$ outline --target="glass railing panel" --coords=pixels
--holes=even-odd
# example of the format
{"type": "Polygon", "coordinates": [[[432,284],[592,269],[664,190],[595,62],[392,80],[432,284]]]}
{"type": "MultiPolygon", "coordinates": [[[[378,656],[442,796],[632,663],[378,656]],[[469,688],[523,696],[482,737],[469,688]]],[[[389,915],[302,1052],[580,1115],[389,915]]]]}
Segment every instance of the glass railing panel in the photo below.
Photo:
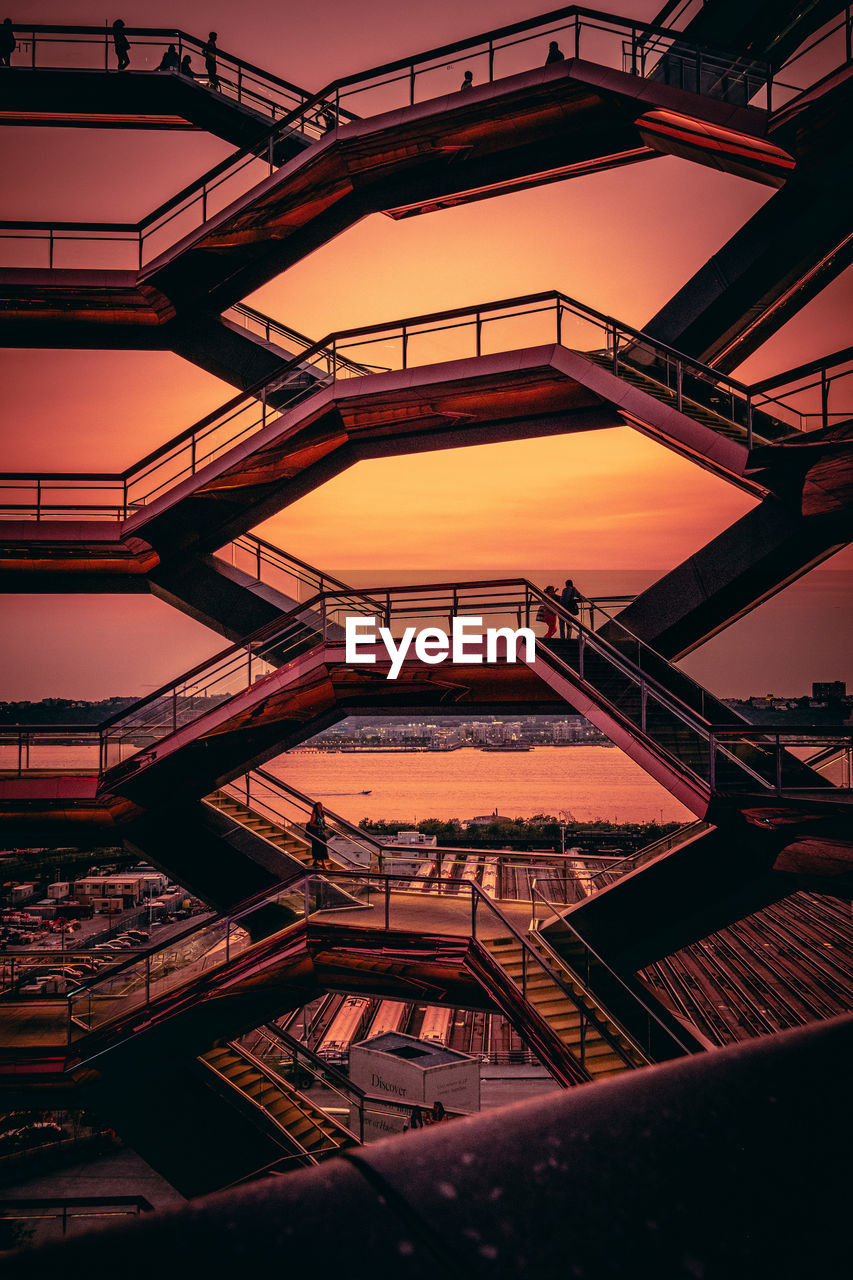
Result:
{"type": "Polygon", "coordinates": [[[557,303],[548,300],[540,304],[529,304],[495,314],[484,312],[481,317],[479,339],[479,352],[484,355],[553,344],[557,341],[557,303]]]}
{"type": "Polygon", "coordinates": [[[560,303],[558,338],[561,345],[569,349],[585,353],[596,353],[602,351],[608,344],[607,326],[603,321],[589,315],[582,309],[566,301],[560,303]]]}
{"type": "Polygon", "coordinates": [[[696,777],[707,783],[710,779],[710,754],[708,734],[689,723],[652,693],[648,692],[645,699],[644,731],[656,744],[685,767],[696,777]]]}
{"type": "MultiPolygon", "coordinates": [[[[288,562],[283,556],[279,556],[259,542],[250,538],[239,538],[223,551],[230,553],[227,560],[237,569],[259,582],[263,582],[290,599],[299,602],[314,596],[325,587],[322,577],[305,568],[288,562]]],[[[224,553],[220,551],[217,555],[224,557],[224,553]]]]}
{"type": "Polygon", "coordinates": [[[248,934],[220,918],[182,939],[178,939],[114,974],[109,974],[84,989],[70,993],[69,1002],[71,1020],[79,1032],[92,1031],[142,1006],[188,981],[224,963],[232,954],[236,955],[248,945],[248,934]]]}
{"type": "Polygon", "coordinates": [[[278,411],[262,404],[252,397],[209,424],[202,427],[191,436],[175,445],[169,452],[135,468],[128,480],[128,502],[137,506],[150,504],[170,490],[179,482],[194,474],[277,419],[279,415],[278,411]]]}
{"type": "Polygon", "coordinates": [[[54,480],[34,477],[23,479],[0,479],[0,514],[4,519],[19,520],[120,520],[124,518],[123,489],[120,483],[111,480],[81,479],[54,480]]]}
{"type": "Polygon", "coordinates": [[[546,63],[550,42],[555,40],[566,59],[573,57],[575,52],[576,23],[563,20],[544,24],[531,32],[523,32],[496,40],[494,48],[494,78],[499,79],[527,72],[546,63]]]}
{"type": "Polygon", "coordinates": [[[223,173],[211,179],[209,187],[188,196],[178,206],[165,212],[143,230],[143,262],[150,266],[153,260],[175,248],[183,237],[196,232],[202,223],[207,222],[250,191],[271,174],[268,154],[261,156],[252,154],[242,157],[223,173]]]}
{"type": "Polygon", "coordinates": [[[258,942],[268,947],[270,937],[285,930],[309,914],[320,910],[330,913],[359,904],[344,886],[320,884],[320,877],[309,877],[259,898],[253,905],[231,916],[219,917],[115,972],[69,994],[70,1016],[78,1034],[93,1030],[129,1013],[189,982],[203,978],[231,963],[258,942]]]}
{"type": "Polygon", "coordinates": [[[312,914],[344,912],[352,911],[358,914],[358,923],[372,927],[382,927],[385,898],[394,898],[387,891],[386,878],[377,872],[365,872],[327,873],[323,876],[309,876],[309,892],[310,910],[312,914]]]}
{"type": "Polygon", "coordinates": [[[444,322],[438,321],[421,326],[413,325],[407,332],[406,361],[408,367],[413,368],[471,358],[477,355],[477,330],[473,318],[465,316],[444,322]]]}
{"type": "Polygon", "coordinates": [[[812,369],[786,383],[784,378],[754,396],[757,409],[766,412],[794,430],[808,430],[833,425],[853,419],[853,360],[834,360],[823,368],[812,369]]]}
{"type": "MultiPolygon", "coordinates": [[[[309,846],[311,837],[305,831],[314,808],[314,801],[309,797],[301,795],[268,773],[250,773],[240,780],[226,785],[222,790],[254,812],[280,825],[309,846]]],[[[327,832],[328,849],[331,856],[370,869],[377,869],[377,864],[382,855],[382,848],[365,834],[324,806],[324,814],[327,832]]]]}
{"type": "Polygon", "coordinates": [[[72,726],[64,728],[21,730],[11,726],[0,730],[0,772],[15,776],[30,771],[49,774],[98,773],[98,730],[72,726]]]}
{"type": "MultiPolygon", "coordinates": [[[[396,327],[393,330],[360,337],[356,335],[345,336],[335,341],[335,353],[351,364],[363,367],[367,371],[381,371],[404,368],[404,343],[402,331],[396,327]]],[[[335,367],[334,373],[337,378],[353,376],[357,372],[349,367],[335,367]]]]}
{"type": "MultiPolygon", "coordinates": [[[[115,965],[123,958],[122,953],[106,955],[102,952],[87,950],[75,950],[73,944],[62,950],[57,942],[52,949],[45,948],[38,951],[0,953],[0,997],[12,1001],[42,1000],[46,994],[63,995],[86,979],[95,976],[99,971],[115,965]]],[[[69,930],[69,940],[73,937],[69,930]]]]}

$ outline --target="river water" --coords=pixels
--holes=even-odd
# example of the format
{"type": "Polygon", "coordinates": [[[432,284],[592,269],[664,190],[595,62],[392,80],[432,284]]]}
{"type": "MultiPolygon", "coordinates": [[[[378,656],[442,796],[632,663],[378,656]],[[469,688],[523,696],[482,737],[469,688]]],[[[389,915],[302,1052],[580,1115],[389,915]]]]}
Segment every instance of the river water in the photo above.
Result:
{"type": "MultiPolygon", "coordinates": [[[[571,817],[583,822],[601,819],[620,822],[685,821],[692,815],[615,747],[581,746],[539,747],[527,752],[484,752],[472,747],[445,753],[395,752],[321,752],[297,749],[276,758],[265,767],[310,797],[322,799],[329,809],[356,823],[362,818],[383,819],[415,823],[430,818],[463,820],[497,811],[504,816],[528,818],[538,814],[571,817]]],[[[97,770],[98,747],[45,745],[33,750],[30,761],[33,768],[97,770]]],[[[9,747],[0,747],[0,768],[14,769],[18,754],[9,747]]]]}
{"type": "Polygon", "coordinates": [[[598,746],[539,747],[527,752],[486,752],[466,747],[450,753],[385,752],[325,753],[296,750],[278,758],[266,767],[309,796],[323,799],[328,808],[356,823],[362,818],[417,822],[430,818],[463,820],[497,811],[504,816],[528,818],[541,813],[557,816],[570,815],[583,822],[601,819],[621,822],[688,821],[691,814],[617,749],[598,746]]]}

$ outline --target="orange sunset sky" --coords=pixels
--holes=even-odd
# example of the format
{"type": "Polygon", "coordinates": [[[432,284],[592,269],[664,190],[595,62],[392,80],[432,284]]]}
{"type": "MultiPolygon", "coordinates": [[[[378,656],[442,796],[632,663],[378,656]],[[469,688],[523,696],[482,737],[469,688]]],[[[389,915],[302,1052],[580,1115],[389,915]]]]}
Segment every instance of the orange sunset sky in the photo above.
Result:
{"type": "MultiPolygon", "coordinates": [[[[592,594],[612,571],[665,571],[747,511],[750,498],[627,429],[364,462],[267,522],[258,531],[291,552],[336,574],[389,570],[399,582],[407,571],[451,576],[531,574],[564,567],[592,594]]],[[[639,328],[771,194],[771,190],[672,157],[403,221],[372,215],[246,300],[316,339],[336,329],[554,288],[639,328]]],[[[3,470],[121,469],[230,397],[232,389],[170,353],[2,351],[3,470]]],[[[220,46],[312,90],[347,73],[536,14],[545,7],[530,0],[433,0],[426,6],[328,0],[321,8],[245,0],[148,2],[116,11],[128,24],[177,25],[203,37],[215,27],[220,46]]],[[[0,697],[140,695],[222,646],[222,640],[151,597],[4,597],[0,697]]],[[[4,128],[0,133],[5,173],[16,177],[3,196],[4,218],[136,219],[229,152],[227,145],[200,134],[4,128]]],[[[723,694],[804,692],[812,679],[853,678],[850,647],[848,551],[689,659],[690,670],[723,694]]],[[[748,382],[848,345],[852,273],[847,271],[736,372],[748,382]]],[[[25,15],[32,22],[103,23],[104,8],[87,0],[30,0],[25,15]]],[[[616,12],[651,19],[659,4],[613,0],[616,12]]]]}

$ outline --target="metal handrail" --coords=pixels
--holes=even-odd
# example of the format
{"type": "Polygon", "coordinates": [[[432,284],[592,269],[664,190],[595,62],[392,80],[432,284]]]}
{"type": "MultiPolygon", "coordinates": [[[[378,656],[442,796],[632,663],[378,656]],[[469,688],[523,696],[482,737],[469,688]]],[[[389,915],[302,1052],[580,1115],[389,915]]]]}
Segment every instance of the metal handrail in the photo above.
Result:
{"type": "MultiPolygon", "coordinates": [[[[527,967],[531,962],[538,966],[561,991],[581,1015],[581,1041],[580,1064],[585,1068],[584,1054],[585,1042],[583,1031],[585,1023],[589,1022],[627,1067],[635,1068],[636,1064],[604,1023],[588,1009],[578,995],[556,970],[546,961],[500,909],[496,902],[478,885],[473,880],[470,884],[472,903],[472,937],[476,942],[476,912],[481,903],[499,919],[502,927],[508,929],[522,948],[524,959],[522,993],[526,999],[526,979],[527,967]]],[[[639,1046],[634,1045],[633,1037],[626,1034],[626,1038],[640,1052],[639,1046]]]]}
{"type": "MultiPolygon", "coordinates": [[[[392,881],[415,881],[417,877],[396,872],[390,875],[370,870],[358,872],[340,869],[319,872],[307,871],[300,867],[293,876],[246,898],[230,911],[208,916],[192,927],[176,936],[140,950],[108,969],[83,980],[65,995],[69,1015],[68,1022],[70,1029],[72,1009],[75,1000],[93,992],[98,985],[114,979],[130,969],[150,963],[151,959],[173,947],[181,945],[204,930],[225,926],[228,930],[259,908],[274,902],[281,894],[302,892],[304,896],[304,918],[308,917],[308,893],[311,883],[322,882],[346,891],[340,882],[384,886],[385,910],[385,929],[389,928],[389,916],[392,881]]],[[[463,890],[473,890],[478,887],[469,882],[446,877],[442,884],[458,886],[463,890]]],[[[222,963],[227,965],[230,961],[226,950],[222,963]]]]}
{"type": "MultiPolygon", "coordinates": [[[[14,488],[16,482],[38,485],[37,504],[40,511],[43,501],[42,487],[52,484],[111,485],[121,488],[121,502],[126,512],[142,508],[163,486],[130,501],[130,485],[152,474],[156,464],[186,444],[190,454],[187,466],[177,476],[169,474],[170,487],[183,476],[196,473],[207,460],[198,458],[197,444],[209,430],[226,425],[228,420],[294,371],[301,371],[308,360],[321,354],[331,359],[335,367],[345,361],[350,369],[367,368],[350,361],[340,351],[341,345],[377,335],[402,342],[402,369],[407,368],[407,343],[411,336],[423,336],[431,331],[422,327],[435,323],[442,329],[452,321],[462,319],[479,334],[483,322],[513,308],[527,308],[517,314],[554,311],[556,341],[561,344],[564,309],[601,330],[618,376],[619,344],[640,343],[682,371],[738,400],[743,409],[748,447],[752,442],[752,387],[682,353],[639,330],[558,291],[554,290],[442,311],[418,315],[352,329],[333,331],[279,367],[172,437],[119,473],[19,472],[0,473],[0,483],[14,488]]],[[[261,429],[266,422],[265,409],[260,419],[216,447],[218,452],[244,437],[247,431],[261,429]]],[[[738,421],[717,410],[722,421],[738,421]]]]}
{"type": "MultiPolygon", "coordinates": [[[[341,99],[398,81],[408,85],[410,102],[414,103],[416,77],[467,56],[488,57],[489,82],[493,82],[495,52],[546,35],[565,31],[574,35],[574,57],[579,57],[581,32],[586,27],[604,31],[621,39],[622,61],[635,76],[644,70],[650,47],[652,56],[667,56],[653,41],[677,43],[681,58],[687,50],[694,54],[698,66],[713,66],[718,58],[727,69],[742,63],[742,55],[707,44],[694,44],[676,30],[578,6],[569,6],[526,20],[510,24],[334,80],[307,99],[299,89],[300,105],[285,113],[256,143],[241,149],[211,169],[140,220],[138,226],[140,267],[145,236],[159,222],[161,227],[174,219],[176,209],[201,202],[203,223],[207,221],[207,197],[225,177],[233,175],[260,156],[267,156],[272,169],[275,142],[302,119],[303,132],[312,110],[316,128],[318,114],[329,110],[337,118],[353,118],[341,99]],[[630,40],[630,57],[625,43],[630,40]]],[[[772,104],[772,71],[768,64],[753,59],[743,76],[767,87],[767,110],[772,104]]],[[[97,28],[98,35],[109,41],[109,29],[97,28]]]]}
{"type": "MultiPolygon", "coordinates": [[[[28,62],[12,64],[17,71],[62,70],[108,71],[114,33],[110,24],[103,26],[26,23],[18,22],[13,27],[18,44],[30,45],[28,62]],[[96,67],[65,67],[54,64],[40,65],[37,60],[38,44],[53,45],[67,44],[78,50],[89,43],[104,49],[103,61],[96,67]]],[[[261,104],[274,120],[289,108],[251,86],[257,83],[266,87],[266,93],[278,92],[284,100],[295,98],[306,103],[311,97],[310,92],[265,69],[221,47],[217,47],[217,66],[236,72],[236,83],[223,74],[219,75],[219,82],[236,90],[236,101],[242,104],[246,100],[261,104]]],[[[131,50],[155,46],[158,50],[169,43],[177,44],[179,60],[188,49],[203,57],[204,40],[179,28],[155,27],[124,27],[124,34],[133,44],[131,50]]],[[[133,66],[134,74],[162,74],[158,68],[133,66]]]]}
{"type": "Polygon", "coordinates": [[[689,837],[690,833],[698,834],[700,831],[712,829],[712,825],[703,819],[697,819],[679,826],[677,830],[659,838],[617,861],[605,869],[601,869],[593,874],[593,880],[598,890],[604,886],[596,882],[603,876],[615,873],[617,878],[659,853],[664,852],[689,837]]]}
{"type": "MultiPolygon", "coordinates": [[[[604,968],[635,1005],[641,1008],[646,1015],[669,1039],[674,1040],[687,1055],[694,1053],[696,1048],[679,1039],[674,1030],[665,1023],[659,1014],[639,994],[626,984],[624,980],[582,936],[566,919],[564,915],[560,917],[561,926],[567,929],[588,955],[592,956],[598,965],[604,968]]],[[[535,901],[537,893],[541,902],[553,912],[554,908],[538,889],[535,879],[531,887],[531,897],[532,915],[535,923],[535,901]]],[[[538,928],[534,926],[531,931],[557,961],[562,962],[562,959],[538,928]]],[[[619,1026],[622,1033],[636,1046],[636,1036],[625,1028],[621,1020],[608,1008],[605,1013],[619,1026]]],[[[586,984],[580,974],[575,975],[594,1000],[599,1001],[598,995],[586,984]]],[[[649,1062],[648,1051],[637,1045],[638,1049],[649,1062]]]]}
{"type": "MultiPolygon", "coordinates": [[[[265,648],[292,629],[294,622],[301,625],[293,643],[303,645],[306,632],[303,622],[306,613],[311,621],[308,631],[315,628],[318,614],[322,622],[319,638],[323,639],[328,604],[343,598],[375,611],[378,597],[389,620],[394,610],[392,600],[441,591],[443,599],[425,602],[428,609],[458,614],[460,592],[510,587],[516,589],[516,597],[490,602],[495,606],[523,608],[528,618],[532,603],[544,604],[577,629],[581,646],[577,673],[559,654],[546,650],[549,663],[583,679],[582,662],[583,646],[588,646],[616,668],[643,692],[649,693],[709,744],[712,768],[717,749],[763,788],[773,787],[745,761],[716,744],[713,722],[628,658],[605,637],[587,627],[564,609],[558,599],[546,594],[524,578],[459,584],[454,583],[332,592],[320,592],[300,606],[263,626],[244,640],[230,646],[102,723],[99,736],[104,749],[110,730],[123,723],[129,730],[140,711],[170,693],[176,699],[178,689],[204,673],[212,674],[234,656],[262,659],[265,648]]],[[[692,773],[691,769],[646,734],[643,726],[630,722],[631,732],[643,735],[658,753],[663,751],[678,771],[692,773]]],[[[656,665],[666,661],[619,623],[612,622],[638,649],[638,654],[648,653],[656,665]]],[[[695,690],[701,707],[707,694],[703,687],[679,671],[679,682],[695,690]]],[[[767,736],[767,730],[744,723],[744,730],[752,730],[752,737],[767,736]]],[[[617,718],[624,720],[622,709],[604,698],[617,718]]],[[[741,726],[722,726],[736,737],[741,726]]],[[[225,694],[223,703],[235,695],[225,694]]]]}
{"type": "Polygon", "coordinates": [[[353,1097],[362,1104],[370,1096],[342,1071],[318,1055],[306,1045],[294,1038],[273,1023],[266,1023],[257,1032],[265,1037],[269,1043],[279,1043],[293,1054],[305,1058],[310,1062],[316,1073],[321,1074],[330,1082],[329,1087],[341,1097],[350,1102],[353,1097]]]}
{"type": "MultiPolygon", "coordinates": [[[[543,27],[553,27],[554,23],[564,21],[564,30],[573,27],[578,34],[583,21],[614,24],[620,31],[629,31],[634,45],[642,37],[646,39],[651,36],[678,41],[681,46],[694,49],[698,55],[705,52],[728,59],[741,57],[728,51],[685,42],[680,32],[577,6],[569,6],[537,17],[505,26],[411,56],[343,77],[329,83],[304,105],[302,111],[333,104],[336,113],[341,105],[342,92],[369,81],[398,72],[406,72],[410,80],[413,101],[415,68],[422,63],[434,61],[446,64],[448,57],[487,45],[481,52],[489,52],[490,73],[493,68],[494,41],[543,27]]],[[[165,202],[148,216],[149,223],[174,208],[176,200],[206,188],[211,180],[222,173],[222,166],[216,166],[173,199],[165,202]]],[[[299,115],[298,109],[276,125],[261,148],[245,148],[232,157],[230,163],[235,164],[249,154],[256,154],[270,143],[281,130],[291,124],[299,115]]]]}
{"type": "MultiPolygon", "coordinates": [[[[247,323],[243,326],[247,328],[249,321],[264,329],[267,341],[271,341],[271,334],[279,334],[307,350],[314,346],[314,340],[289,326],[244,303],[236,303],[223,312],[223,319],[227,319],[230,314],[235,314],[247,323]]],[[[339,362],[358,374],[373,371],[372,367],[347,360],[343,357],[339,357],[339,362]]]]}
{"type": "Polygon", "coordinates": [[[351,591],[349,585],[334,576],[287,552],[267,540],[249,532],[241,535],[214,554],[219,558],[224,558],[222,551],[232,550],[232,564],[235,568],[234,551],[244,548],[254,555],[259,571],[256,576],[258,581],[262,581],[260,570],[263,563],[267,563],[277,568],[282,568],[307,585],[324,590],[324,582],[341,591],[351,591]]]}
{"type": "MultiPolygon", "coordinates": [[[[291,828],[309,843],[316,838],[325,846],[328,855],[336,860],[345,860],[355,867],[360,867],[359,863],[337,849],[333,849],[328,840],[337,832],[329,832],[329,838],[312,837],[303,825],[294,821],[258,797],[251,795],[251,777],[260,777],[268,790],[289,794],[305,808],[311,810],[315,802],[309,797],[298,791],[266,771],[261,769],[245,774],[245,786],[241,788],[237,781],[225,784],[218,790],[234,792],[234,797],[259,816],[266,816],[258,811],[265,808],[282,825],[282,829],[291,828]]],[[[368,856],[375,855],[378,861],[378,870],[382,870],[384,847],[363,832],[323,805],[326,820],[335,825],[344,827],[353,843],[366,852],[368,856]]],[[[364,871],[370,869],[369,861],[364,871]]]]}
{"type": "MultiPolygon", "coordinates": [[[[324,811],[336,824],[346,829],[362,843],[370,847],[381,856],[386,847],[374,839],[371,835],[330,809],[324,803],[324,811]]],[[[307,806],[313,807],[315,800],[261,767],[252,772],[277,789],[289,794],[307,806]]]]}
{"type": "MultiPolygon", "coordinates": [[[[308,1150],[290,1130],[257,1099],[246,1093],[217,1066],[203,1056],[198,1059],[205,1069],[212,1072],[235,1091],[244,1105],[248,1104],[253,1111],[261,1113],[298,1148],[297,1159],[307,1158],[311,1164],[317,1163],[316,1154],[308,1150]]],[[[234,1046],[239,1055],[249,1060],[253,1068],[285,1095],[282,1086],[287,1083],[249,1051],[240,1046],[234,1046]]],[[[288,1098],[289,1103],[296,1108],[302,1116],[316,1125],[316,1121],[300,1104],[298,1100],[301,1096],[298,1090],[289,1086],[298,1099],[288,1098]]],[[[340,1148],[336,1147],[325,1154],[335,1154],[340,1148]]],[[[353,1138],[357,1136],[345,1128],[346,1133],[353,1138]]],[[[282,1161],[274,1161],[269,1167],[274,1167],[282,1161]]],[[[285,1163],[294,1157],[284,1157],[285,1163]]]]}

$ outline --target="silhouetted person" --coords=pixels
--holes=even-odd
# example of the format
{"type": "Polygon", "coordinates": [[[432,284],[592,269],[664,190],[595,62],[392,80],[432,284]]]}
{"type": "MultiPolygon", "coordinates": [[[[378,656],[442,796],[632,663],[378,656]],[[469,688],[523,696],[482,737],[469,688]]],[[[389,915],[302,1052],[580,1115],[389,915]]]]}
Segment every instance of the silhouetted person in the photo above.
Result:
{"type": "Polygon", "coordinates": [[[125,24],[123,20],[119,19],[113,22],[112,27],[114,47],[117,58],[117,69],[121,71],[127,68],[130,62],[129,54],[130,46],[128,39],[125,33],[125,24]]]}
{"type": "Polygon", "coordinates": [[[544,639],[549,639],[553,637],[556,631],[557,625],[557,613],[547,598],[548,596],[552,600],[558,598],[555,586],[548,586],[545,590],[545,595],[546,599],[542,601],[537,611],[536,619],[546,623],[547,628],[544,639]]]}
{"type": "Polygon", "coordinates": [[[470,70],[465,70],[464,77],[461,87],[460,85],[460,91],[466,91],[473,88],[473,72],[470,70]]]}
{"type": "Polygon", "coordinates": [[[308,822],[305,829],[310,838],[312,864],[314,868],[321,868],[326,865],[327,853],[327,847],[326,843],[327,833],[325,815],[322,803],[318,801],[314,805],[308,822]]]}
{"type": "MultiPolygon", "coordinates": [[[[560,600],[565,610],[573,616],[578,616],[580,609],[580,594],[574,586],[572,580],[567,579],[563,589],[560,594],[560,600]]],[[[570,621],[564,615],[560,615],[559,619],[560,639],[570,638],[572,629],[570,621]]]]}
{"type": "Polygon", "coordinates": [[[6,17],[0,27],[0,65],[10,67],[10,59],[16,48],[16,39],[11,19],[6,17]]]}
{"type": "Polygon", "coordinates": [[[174,44],[170,44],[167,50],[164,54],[159,65],[158,70],[165,71],[178,71],[180,68],[180,63],[177,51],[174,44]]]}
{"type": "Polygon", "coordinates": [[[337,126],[339,122],[337,116],[334,111],[330,106],[325,106],[320,114],[323,124],[323,133],[327,134],[333,131],[337,126]]]}
{"type": "Polygon", "coordinates": [[[411,1111],[407,1126],[409,1130],[419,1130],[425,1127],[423,1112],[420,1106],[414,1106],[411,1111]]]}
{"type": "Polygon", "coordinates": [[[447,1118],[444,1106],[439,1100],[435,1100],[433,1104],[429,1119],[431,1124],[436,1124],[445,1121],[447,1118]]]}
{"type": "Polygon", "coordinates": [[[195,79],[195,73],[192,68],[190,56],[189,54],[185,54],[180,63],[180,73],[188,77],[195,79]]]}
{"type": "Polygon", "coordinates": [[[209,33],[208,42],[204,45],[202,50],[205,60],[205,64],[208,80],[211,88],[219,90],[219,81],[217,69],[217,59],[218,51],[216,43],[217,37],[217,32],[213,31],[209,33]]]}
{"type": "Polygon", "coordinates": [[[559,62],[564,61],[564,56],[557,42],[551,40],[545,65],[548,65],[559,62]]]}

